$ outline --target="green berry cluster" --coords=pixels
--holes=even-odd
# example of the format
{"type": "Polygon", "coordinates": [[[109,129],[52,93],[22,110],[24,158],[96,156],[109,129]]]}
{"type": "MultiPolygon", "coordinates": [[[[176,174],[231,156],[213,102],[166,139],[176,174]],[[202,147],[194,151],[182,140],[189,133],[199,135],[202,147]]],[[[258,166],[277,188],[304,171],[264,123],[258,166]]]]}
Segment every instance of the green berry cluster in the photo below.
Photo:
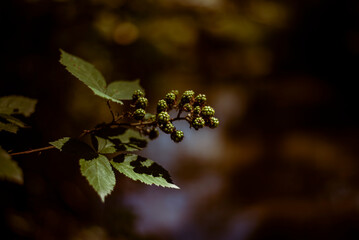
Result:
{"type": "Polygon", "coordinates": [[[133,113],[132,115],[135,120],[143,120],[146,114],[145,108],[146,108],[148,104],[148,100],[145,96],[145,93],[141,90],[137,90],[133,93],[132,98],[132,106],[135,108],[133,113]]]}
{"type": "MultiPolygon", "coordinates": [[[[181,120],[186,120],[196,131],[206,126],[210,128],[215,128],[219,125],[219,121],[215,116],[214,118],[215,110],[210,106],[206,105],[207,99],[205,94],[198,94],[196,97],[194,91],[190,90],[185,91],[180,98],[178,97],[179,93],[177,90],[172,90],[165,95],[164,99],[160,99],[157,104],[157,109],[156,107],[157,114],[150,118],[146,119],[142,127],[141,132],[149,136],[150,140],[158,137],[159,133],[157,129],[158,128],[167,134],[170,134],[170,138],[177,143],[182,141],[184,137],[182,130],[177,130],[173,123],[174,121],[181,120]],[[169,111],[174,110],[178,111],[177,117],[171,118],[169,111]],[[181,113],[185,113],[188,114],[184,117],[181,117],[181,113]]],[[[132,105],[135,109],[132,116],[136,120],[143,120],[146,114],[145,109],[148,105],[148,101],[144,93],[140,90],[136,90],[133,95],[132,100],[132,105]]]]}

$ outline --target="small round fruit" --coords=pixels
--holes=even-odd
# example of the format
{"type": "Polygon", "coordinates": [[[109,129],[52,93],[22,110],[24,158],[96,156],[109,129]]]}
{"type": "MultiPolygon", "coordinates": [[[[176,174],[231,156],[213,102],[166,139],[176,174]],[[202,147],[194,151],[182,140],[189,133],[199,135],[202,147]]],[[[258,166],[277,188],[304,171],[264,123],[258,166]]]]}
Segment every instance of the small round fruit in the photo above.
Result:
{"type": "Polygon", "coordinates": [[[188,90],[184,92],[181,98],[181,104],[185,105],[183,104],[188,103],[192,101],[194,95],[194,91],[190,90],[188,90]]]}
{"type": "Polygon", "coordinates": [[[204,127],[205,123],[204,119],[202,117],[198,117],[194,119],[192,123],[192,126],[197,130],[204,127]]]}
{"type": "Polygon", "coordinates": [[[206,118],[208,118],[214,116],[215,112],[215,111],[212,107],[208,106],[204,106],[201,111],[201,115],[206,118]]]}
{"type": "Polygon", "coordinates": [[[145,96],[144,92],[141,90],[138,90],[134,91],[134,92],[132,96],[132,100],[134,101],[137,101],[138,98],[143,97],[145,96]]]}
{"type": "Polygon", "coordinates": [[[137,120],[142,120],[145,116],[146,113],[144,109],[138,108],[140,109],[136,109],[133,114],[133,118],[137,120]]]}
{"type": "Polygon", "coordinates": [[[210,117],[208,121],[208,123],[206,123],[207,126],[213,129],[214,128],[218,127],[219,123],[219,122],[218,118],[214,117],[210,117]]]}
{"type": "Polygon", "coordinates": [[[136,102],[136,104],[135,102],[136,108],[140,108],[144,109],[146,108],[148,103],[148,99],[144,97],[139,97],[136,102]]]}
{"type": "Polygon", "coordinates": [[[157,112],[159,113],[165,111],[167,111],[168,106],[165,100],[162,99],[158,101],[157,108],[157,112]]]}
{"type": "Polygon", "coordinates": [[[174,125],[170,122],[168,121],[167,123],[163,124],[160,128],[162,131],[168,134],[169,134],[175,131],[175,129],[174,125]]]}
{"type": "Polygon", "coordinates": [[[198,105],[204,105],[207,100],[206,95],[204,94],[198,94],[195,98],[195,104],[198,105]]]}
{"type": "Polygon", "coordinates": [[[166,103],[169,105],[173,105],[175,102],[177,98],[177,94],[173,92],[170,92],[166,94],[165,99],[166,103]]]}
{"type": "Polygon", "coordinates": [[[170,119],[170,115],[166,112],[164,111],[157,114],[157,120],[159,124],[163,124],[167,123],[170,119]]]}
{"type": "Polygon", "coordinates": [[[184,103],[183,110],[186,112],[191,112],[193,108],[191,104],[190,103],[186,103],[185,105],[184,103]]]}
{"type": "Polygon", "coordinates": [[[149,135],[148,135],[151,140],[155,139],[159,136],[159,132],[156,128],[152,128],[149,133],[149,135]]]}
{"type": "Polygon", "coordinates": [[[172,140],[177,143],[182,141],[184,137],[184,135],[182,131],[178,130],[173,132],[172,131],[171,138],[172,140]]]}

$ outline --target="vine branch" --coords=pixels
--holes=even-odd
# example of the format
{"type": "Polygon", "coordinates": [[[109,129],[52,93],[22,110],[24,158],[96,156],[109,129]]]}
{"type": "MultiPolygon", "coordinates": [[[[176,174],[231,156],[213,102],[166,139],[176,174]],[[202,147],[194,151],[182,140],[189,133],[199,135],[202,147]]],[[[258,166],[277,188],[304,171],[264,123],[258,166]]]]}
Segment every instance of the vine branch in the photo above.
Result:
{"type": "MultiPolygon", "coordinates": [[[[147,121],[141,122],[143,121],[132,123],[117,123],[113,121],[113,122],[105,124],[99,127],[95,127],[95,128],[89,130],[85,130],[80,134],[78,138],[81,138],[89,134],[102,129],[109,126],[118,126],[137,127],[152,125],[156,125],[156,121],[147,121]]],[[[10,153],[11,156],[28,154],[38,152],[44,151],[52,149],[55,149],[55,146],[46,146],[48,147],[44,147],[25,151],[13,153],[10,153]]],[[[170,120],[172,122],[180,120],[188,120],[184,117],[177,117],[170,120]]],[[[112,111],[111,111],[112,114],[114,118],[114,115],[112,111]]]]}

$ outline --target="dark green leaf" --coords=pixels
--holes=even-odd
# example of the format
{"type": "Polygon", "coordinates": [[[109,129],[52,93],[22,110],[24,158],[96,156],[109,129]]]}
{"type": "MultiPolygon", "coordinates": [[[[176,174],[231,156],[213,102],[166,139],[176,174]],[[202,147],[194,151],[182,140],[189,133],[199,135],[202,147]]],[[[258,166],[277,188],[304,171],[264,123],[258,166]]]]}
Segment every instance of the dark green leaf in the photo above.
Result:
{"type": "Polygon", "coordinates": [[[19,130],[17,129],[26,127],[26,125],[20,120],[12,116],[5,114],[0,113],[0,131],[4,130],[10,132],[15,133],[19,130]]]}
{"type": "Polygon", "coordinates": [[[80,162],[80,169],[83,176],[85,176],[88,181],[98,194],[103,202],[106,196],[111,193],[115,185],[116,181],[114,173],[108,160],[104,155],[98,155],[98,157],[90,160],[80,159],[79,164],[80,162]]]}
{"type": "Polygon", "coordinates": [[[27,117],[31,115],[35,110],[35,105],[36,107],[37,100],[21,96],[6,96],[0,98],[0,113],[6,114],[8,115],[17,114],[21,114],[27,117]]]}
{"type": "Polygon", "coordinates": [[[61,151],[65,153],[73,154],[81,158],[88,159],[93,159],[97,157],[98,155],[90,146],[83,142],[69,137],[65,137],[56,141],[50,142],[50,144],[54,146],[61,151]]]}
{"type": "Polygon", "coordinates": [[[0,147],[0,178],[4,178],[10,181],[12,181],[21,184],[23,183],[23,174],[17,163],[11,159],[11,156],[4,150],[0,147]]]}
{"type": "Polygon", "coordinates": [[[120,128],[109,128],[107,129],[103,129],[95,133],[96,136],[92,138],[94,147],[98,146],[97,147],[99,153],[113,153],[121,151],[136,151],[141,149],[147,146],[147,139],[143,136],[137,131],[132,129],[120,128]]]}
{"type": "Polygon", "coordinates": [[[134,180],[138,180],[149,185],[154,184],[158,186],[173,188],[179,189],[180,188],[173,183],[169,174],[167,170],[151,160],[144,158],[134,154],[121,154],[110,161],[113,167],[123,174],[130,178],[134,180]]]}

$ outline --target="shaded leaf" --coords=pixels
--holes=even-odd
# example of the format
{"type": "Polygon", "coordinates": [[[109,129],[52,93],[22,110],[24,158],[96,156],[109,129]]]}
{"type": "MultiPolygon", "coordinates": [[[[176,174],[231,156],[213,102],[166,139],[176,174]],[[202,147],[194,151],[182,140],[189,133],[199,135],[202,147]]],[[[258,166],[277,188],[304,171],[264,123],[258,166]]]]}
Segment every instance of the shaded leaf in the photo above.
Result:
{"type": "Polygon", "coordinates": [[[4,178],[10,181],[21,184],[23,183],[23,174],[21,169],[16,162],[12,160],[10,155],[4,150],[0,147],[0,178],[4,178]]]}
{"type": "Polygon", "coordinates": [[[35,105],[36,107],[37,100],[21,96],[6,96],[0,98],[0,113],[11,115],[12,114],[21,114],[25,116],[26,117],[30,116],[35,110],[35,105]]]}
{"type": "Polygon", "coordinates": [[[123,174],[130,178],[134,180],[138,180],[142,182],[150,185],[154,184],[158,186],[173,188],[179,189],[179,187],[174,184],[167,170],[151,160],[142,157],[134,154],[121,154],[110,161],[113,167],[123,174]]]}
{"type": "Polygon", "coordinates": [[[10,123],[6,123],[0,122],[0,131],[7,131],[13,133],[17,133],[17,132],[19,128],[17,125],[10,123]]]}
{"type": "Polygon", "coordinates": [[[68,137],[65,137],[55,141],[49,143],[54,146],[61,151],[65,153],[67,153],[75,155],[81,158],[88,159],[93,159],[97,157],[98,155],[89,145],[79,140],[68,137]]]}
{"type": "Polygon", "coordinates": [[[102,129],[94,134],[97,135],[92,138],[93,144],[98,150],[99,153],[113,153],[121,151],[136,151],[141,149],[147,146],[147,141],[146,137],[142,136],[138,131],[132,129],[120,128],[115,128],[102,129]],[[113,134],[116,133],[117,135],[113,134]]]}
{"type": "Polygon", "coordinates": [[[102,138],[97,136],[93,136],[96,138],[92,141],[96,143],[96,145],[94,144],[96,146],[98,153],[107,154],[113,153],[117,152],[117,150],[116,146],[111,140],[102,138]]]}
{"type": "Polygon", "coordinates": [[[98,194],[103,202],[106,196],[111,193],[115,185],[116,181],[114,173],[108,160],[104,155],[98,155],[98,157],[91,160],[80,159],[79,164],[80,162],[80,169],[82,174],[88,181],[98,194]]]}
{"type": "Polygon", "coordinates": [[[136,79],[138,80],[130,81],[118,81],[112,82],[108,85],[106,93],[110,96],[116,99],[126,100],[130,100],[132,99],[132,95],[135,90],[143,90],[140,85],[140,80],[136,79]]]}
{"type": "Polygon", "coordinates": [[[0,131],[4,130],[9,132],[16,133],[17,133],[18,129],[26,127],[26,125],[20,120],[12,116],[5,114],[1,114],[0,112],[0,131]]]}

